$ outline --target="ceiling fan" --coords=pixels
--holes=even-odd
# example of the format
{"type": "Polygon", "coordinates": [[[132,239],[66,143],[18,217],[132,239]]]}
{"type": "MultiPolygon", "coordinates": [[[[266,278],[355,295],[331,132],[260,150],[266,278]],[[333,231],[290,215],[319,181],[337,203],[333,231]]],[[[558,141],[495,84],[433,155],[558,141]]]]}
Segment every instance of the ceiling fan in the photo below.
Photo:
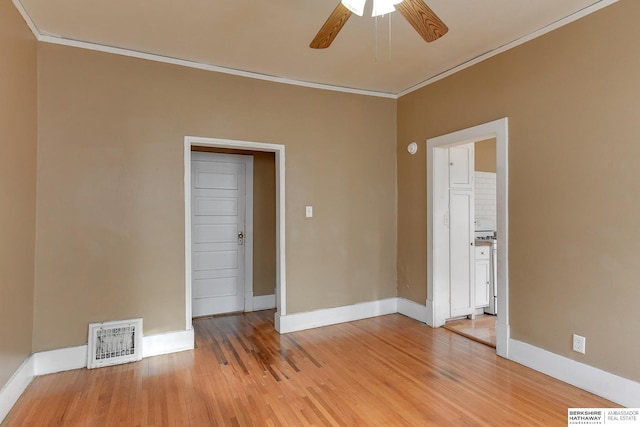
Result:
{"type": "MultiPolygon", "coordinates": [[[[396,8],[427,43],[437,40],[448,32],[448,28],[444,22],[427,6],[423,0],[374,0],[372,16],[377,16],[394,11],[396,8]]],[[[329,47],[351,15],[355,13],[362,16],[366,0],[342,0],[333,11],[310,44],[310,48],[321,49],[329,47]]]]}

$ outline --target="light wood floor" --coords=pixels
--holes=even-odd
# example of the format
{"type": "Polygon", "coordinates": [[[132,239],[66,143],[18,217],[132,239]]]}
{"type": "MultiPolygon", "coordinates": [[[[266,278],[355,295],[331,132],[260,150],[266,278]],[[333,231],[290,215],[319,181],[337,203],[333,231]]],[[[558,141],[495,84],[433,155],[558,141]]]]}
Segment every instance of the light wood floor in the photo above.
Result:
{"type": "Polygon", "coordinates": [[[465,319],[450,321],[445,324],[445,328],[468,338],[487,345],[496,349],[496,316],[483,314],[478,316],[474,319],[465,319]]]}
{"type": "Polygon", "coordinates": [[[145,359],[136,363],[92,370],[77,370],[36,378],[7,417],[3,426],[242,426],[246,425],[267,426],[426,426],[517,425],[566,426],[568,407],[613,407],[612,403],[496,356],[494,349],[442,329],[433,329],[401,315],[392,315],[279,336],[273,329],[273,310],[194,321],[197,349],[190,351],[145,359]]]}

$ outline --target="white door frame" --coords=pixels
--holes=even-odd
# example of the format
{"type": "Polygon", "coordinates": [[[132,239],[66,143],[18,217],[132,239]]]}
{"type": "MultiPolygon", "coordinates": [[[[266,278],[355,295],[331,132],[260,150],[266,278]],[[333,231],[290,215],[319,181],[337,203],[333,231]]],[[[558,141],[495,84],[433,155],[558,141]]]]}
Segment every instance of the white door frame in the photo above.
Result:
{"type": "Polygon", "coordinates": [[[442,191],[441,178],[436,172],[437,165],[442,161],[444,148],[454,145],[480,141],[496,137],[497,219],[498,249],[497,253],[498,285],[498,312],[496,326],[497,354],[508,359],[508,343],[510,335],[509,325],[508,242],[508,118],[501,119],[433,138],[427,139],[427,269],[427,324],[435,328],[444,325],[446,318],[446,308],[448,304],[448,281],[443,280],[444,263],[448,264],[448,249],[445,245],[444,227],[438,227],[439,221],[433,220],[440,217],[441,211],[442,191]]]}
{"type": "Polygon", "coordinates": [[[286,315],[286,268],[285,263],[286,259],[285,242],[285,149],[284,145],[203,137],[185,136],[184,141],[184,193],[185,223],[185,307],[186,327],[187,331],[193,328],[192,323],[191,258],[191,146],[198,146],[269,152],[275,153],[276,180],[276,305],[277,311],[276,316],[286,315]]]}

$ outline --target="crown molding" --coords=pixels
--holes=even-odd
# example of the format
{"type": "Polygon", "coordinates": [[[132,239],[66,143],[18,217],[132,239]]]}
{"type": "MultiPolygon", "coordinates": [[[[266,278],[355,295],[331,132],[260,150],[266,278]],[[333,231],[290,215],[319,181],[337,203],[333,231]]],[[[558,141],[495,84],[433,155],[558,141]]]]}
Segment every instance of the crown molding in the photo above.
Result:
{"type": "Polygon", "coordinates": [[[341,92],[361,95],[395,99],[398,97],[394,94],[357,89],[290,79],[223,67],[159,55],[121,48],[87,42],[64,38],[59,36],[45,35],[41,34],[37,39],[41,42],[62,45],[130,57],[181,66],[191,68],[243,77],[297,86],[341,92]]]}

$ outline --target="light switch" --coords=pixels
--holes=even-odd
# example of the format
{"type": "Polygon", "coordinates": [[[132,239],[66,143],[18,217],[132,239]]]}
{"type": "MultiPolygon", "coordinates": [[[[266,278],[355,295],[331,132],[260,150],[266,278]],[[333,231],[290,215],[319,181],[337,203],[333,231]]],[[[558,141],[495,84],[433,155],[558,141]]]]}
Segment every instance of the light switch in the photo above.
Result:
{"type": "Polygon", "coordinates": [[[311,206],[306,206],[305,214],[307,218],[309,218],[313,217],[313,207],[311,206]]]}

